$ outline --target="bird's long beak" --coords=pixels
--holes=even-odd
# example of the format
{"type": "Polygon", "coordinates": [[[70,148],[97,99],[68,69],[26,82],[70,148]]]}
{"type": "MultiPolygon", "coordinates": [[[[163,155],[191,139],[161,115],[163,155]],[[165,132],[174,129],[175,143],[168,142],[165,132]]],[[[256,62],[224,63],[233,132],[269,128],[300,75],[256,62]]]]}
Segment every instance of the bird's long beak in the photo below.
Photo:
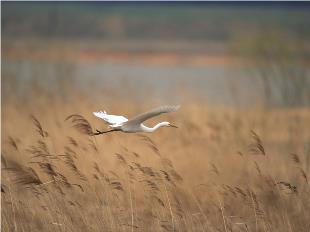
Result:
{"type": "Polygon", "coordinates": [[[179,127],[171,124],[169,125],[172,127],[177,128],[179,127]]]}

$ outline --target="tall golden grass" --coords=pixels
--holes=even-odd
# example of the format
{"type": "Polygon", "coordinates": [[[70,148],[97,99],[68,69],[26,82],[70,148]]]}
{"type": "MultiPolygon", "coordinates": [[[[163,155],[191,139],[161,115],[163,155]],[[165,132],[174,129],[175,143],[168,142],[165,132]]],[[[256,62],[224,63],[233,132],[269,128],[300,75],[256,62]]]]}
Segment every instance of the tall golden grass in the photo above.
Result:
{"type": "Polygon", "coordinates": [[[129,117],[158,105],[147,100],[142,104],[137,104],[115,97],[113,101],[109,100],[94,102],[84,95],[76,94],[65,101],[59,97],[51,97],[38,92],[34,92],[23,99],[12,96],[3,99],[2,110],[2,182],[1,186],[2,216],[1,231],[217,231],[309,231],[310,227],[309,173],[310,155],[310,112],[306,109],[283,109],[265,110],[261,108],[238,110],[208,107],[202,103],[197,104],[190,100],[182,106],[179,112],[162,116],[147,122],[148,126],[161,119],[170,121],[179,126],[179,129],[163,128],[151,134],[127,134],[118,132],[97,136],[91,136],[91,131],[98,129],[105,129],[103,122],[94,117],[91,112],[98,110],[106,110],[115,114],[125,113],[129,117]],[[79,115],[75,121],[64,119],[73,114],[79,115]],[[84,127],[76,127],[76,123],[84,123],[84,127]]]}

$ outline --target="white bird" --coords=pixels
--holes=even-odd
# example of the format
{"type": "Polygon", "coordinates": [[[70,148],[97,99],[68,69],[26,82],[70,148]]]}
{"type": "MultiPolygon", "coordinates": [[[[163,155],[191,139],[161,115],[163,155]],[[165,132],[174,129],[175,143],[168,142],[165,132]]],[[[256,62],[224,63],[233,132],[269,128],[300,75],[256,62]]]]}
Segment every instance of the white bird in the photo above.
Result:
{"type": "Polygon", "coordinates": [[[130,120],[123,116],[111,115],[107,114],[106,111],[94,112],[92,113],[97,117],[103,119],[104,121],[108,123],[111,130],[106,131],[102,131],[96,130],[98,132],[93,135],[98,135],[114,131],[120,131],[128,133],[143,132],[149,132],[149,133],[153,132],[162,126],[173,127],[177,128],[177,126],[175,126],[168,122],[161,122],[151,128],[144,125],[143,126],[143,122],[151,118],[161,114],[164,113],[174,112],[178,110],[181,106],[162,106],[147,112],[139,115],[130,120]]]}

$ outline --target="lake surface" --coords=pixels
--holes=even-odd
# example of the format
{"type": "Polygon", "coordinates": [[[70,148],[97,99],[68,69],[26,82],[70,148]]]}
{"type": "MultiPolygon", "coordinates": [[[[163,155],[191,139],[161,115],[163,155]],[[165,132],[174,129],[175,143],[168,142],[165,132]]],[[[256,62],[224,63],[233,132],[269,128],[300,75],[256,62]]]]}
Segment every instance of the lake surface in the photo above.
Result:
{"type": "Polygon", "coordinates": [[[4,83],[9,78],[14,78],[14,81],[21,86],[26,86],[29,81],[35,79],[47,90],[50,90],[54,83],[62,79],[67,78],[78,86],[82,88],[91,95],[107,90],[111,90],[122,92],[128,97],[137,97],[142,98],[146,95],[161,100],[180,101],[185,100],[188,95],[196,97],[201,100],[206,101],[211,105],[236,106],[245,106],[254,104],[260,99],[260,80],[250,75],[239,67],[218,65],[185,65],[181,64],[173,65],[149,64],[116,62],[81,62],[72,64],[28,61],[14,62],[4,61],[2,67],[4,83]]]}

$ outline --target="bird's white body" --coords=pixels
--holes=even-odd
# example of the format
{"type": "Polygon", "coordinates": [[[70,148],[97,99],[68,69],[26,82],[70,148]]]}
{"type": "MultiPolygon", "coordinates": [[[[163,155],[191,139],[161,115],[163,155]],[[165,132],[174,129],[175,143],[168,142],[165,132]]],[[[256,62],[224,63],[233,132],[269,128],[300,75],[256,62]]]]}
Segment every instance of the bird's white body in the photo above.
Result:
{"type": "MultiPolygon", "coordinates": [[[[168,126],[175,127],[177,126],[174,126],[168,122],[163,122],[159,123],[153,127],[151,128],[144,125],[143,126],[143,122],[150,118],[154,117],[160,114],[165,113],[177,111],[179,108],[179,106],[163,106],[153,110],[139,115],[130,120],[123,116],[111,115],[108,114],[104,111],[103,113],[102,111],[98,112],[93,112],[93,114],[97,117],[102,119],[109,124],[109,126],[112,130],[106,132],[115,131],[122,131],[128,133],[145,132],[149,132],[149,133],[153,132],[159,128],[163,126],[168,126]]],[[[98,132],[97,134],[107,133],[103,132],[97,131],[98,132]]]]}

